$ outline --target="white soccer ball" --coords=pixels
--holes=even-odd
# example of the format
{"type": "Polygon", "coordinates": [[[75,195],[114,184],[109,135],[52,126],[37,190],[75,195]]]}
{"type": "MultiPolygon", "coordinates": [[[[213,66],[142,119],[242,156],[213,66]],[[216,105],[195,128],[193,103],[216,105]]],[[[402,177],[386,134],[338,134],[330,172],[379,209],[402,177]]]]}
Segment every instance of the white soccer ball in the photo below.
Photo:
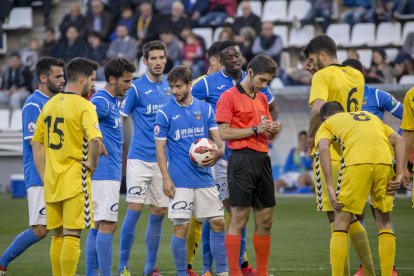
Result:
{"type": "Polygon", "coordinates": [[[192,144],[189,151],[189,156],[191,160],[195,165],[203,167],[202,161],[207,158],[209,158],[212,154],[212,152],[208,150],[211,149],[217,149],[217,146],[215,142],[210,139],[206,138],[200,138],[196,140],[192,143],[192,144]]]}

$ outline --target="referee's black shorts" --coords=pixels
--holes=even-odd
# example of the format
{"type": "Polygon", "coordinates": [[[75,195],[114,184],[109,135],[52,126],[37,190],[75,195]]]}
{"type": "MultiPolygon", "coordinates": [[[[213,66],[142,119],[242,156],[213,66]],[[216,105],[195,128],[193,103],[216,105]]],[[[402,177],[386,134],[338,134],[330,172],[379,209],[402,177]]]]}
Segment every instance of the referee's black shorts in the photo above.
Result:
{"type": "Polygon", "coordinates": [[[270,157],[267,153],[259,152],[250,149],[234,150],[228,160],[228,181],[230,206],[235,207],[241,207],[264,208],[274,207],[276,204],[270,157]]]}

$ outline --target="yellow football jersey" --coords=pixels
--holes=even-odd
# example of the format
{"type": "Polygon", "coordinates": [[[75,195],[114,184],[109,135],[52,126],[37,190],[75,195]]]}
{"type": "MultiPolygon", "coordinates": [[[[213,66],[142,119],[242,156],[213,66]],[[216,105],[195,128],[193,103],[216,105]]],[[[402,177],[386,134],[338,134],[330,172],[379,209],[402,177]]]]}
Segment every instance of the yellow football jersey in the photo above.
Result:
{"type": "MultiPolygon", "coordinates": [[[[82,192],[82,165],[78,162],[88,156],[88,142],[97,137],[102,138],[99,126],[98,119],[94,105],[77,94],[65,92],[56,95],[44,106],[38,118],[33,139],[35,141],[43,144],[45,149],[45,166],[44,185],[45,201],[49,203],[60,201],[70,198],[82,192]]],[[[88,172],[85,178],[87,182],[90,186],[90,176],[88,172]]]]}
{"type": "Polygon", "coordinates": [[[346,112],[351,112],[360,111],[362,107],[365,80],[361,72],[349,66],[345,66],[334,64],[316,72],[313,76],[309,100],[309,105],[312,106],[314,101],[318,98],[327,102],[336,101],[341,104],[346,112]]]}
{"type": "Polygon", "coordinates": [[[404,110],[402,122],[401,127],[404,130],[408,130],[413,131],[414,129],[414,88],[413,86],[406,94],[404,100],[404,110]]]}
{"type": "Polygon", "coordinates": [[[393,149],[391,144],[389,143],[388,138],[395,131],[384,123],[374,115],[361,111],[362,112],[340,113],[336,114],[330,117],[320,126],[315,139],[317,146],[321,139],[328,139],[339,144],[341,148],[341,154],[344,159],[345,166],[360,164],[392,164],[393,158],[393,149]]]}

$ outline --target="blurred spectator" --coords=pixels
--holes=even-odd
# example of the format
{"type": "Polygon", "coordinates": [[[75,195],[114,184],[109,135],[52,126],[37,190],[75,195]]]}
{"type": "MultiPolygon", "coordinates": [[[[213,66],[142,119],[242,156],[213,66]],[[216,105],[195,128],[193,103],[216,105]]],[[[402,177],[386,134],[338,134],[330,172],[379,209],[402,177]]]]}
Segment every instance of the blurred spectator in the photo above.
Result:
{"type": "MultiPolygon", "coordinates": [[[[142,54],[142,47],[144,43],[144,41],[146,41],[147,36],[151,36],[152,35],[148,32],[152,22],[152,26],[155,27],[155,25],[152,21],[153,17],[153,12],[152,5],[148,2],[144,2],[140,4],[139,9],[139,14],[135,23],[133,35],[137,40],[137,49],[138,59],[142,54]]],[[[153,35],[153,39],[157,38],[156,33],[154,37],[153,35]]]]}
{"type": "Polygon", "coordinates": [[[223,30],[219,33],[218,40],[219,42],[223,42],[227,40],[235,40],[234,32],[233,31],[231,27],[223,27],[223,30]]]}
{"type": "Polygon", "coordinates": [[[308,0],[309,3],[310,1],[311,7],[310,9],[303,19],[299,21],[298,17],[293,20],[294,27],[299,28],[304,25],[311,24],[315,23],[315,18],[318,17],[322,17],[323,19],[322,28],[323,26],[323,30],[325,33],[327,28],[331,22],[332,6],[332,0],[308,0]]]}
{"type": "Polygon", "coordinates": [[[190,19],[191,20],[191,24],[194,28],[198,26],[198,20],[208,12],[209,4],[209,2],[205,0],[183,0],[184,5],[185,7],[185,11],[187,15],[190,19]]]}
{"type": "Polygon", "coordinates": [[[43,43],[40,52],[40,56],[50,56],[53,54],[52,50],[56,47],[57,43],[56,39],[55,38],[55,31],[53,27],[46,27],[44,33],[43,43]]]}
{"type": "Polygon", "coordinates": [[[28,67],[33,74],[35,70],[35,66],[39,58],[41,47],[39,40],[37,37],[31,37],[28,46],[23,48],[20,52],[21,59],[23,64],[24,65],[28,67]]]}
{"type": "Polygon", "coordinates": [[[340,17],[341,18],[341,22],[347,23],[352,27],[354,24],[359,23],[363,21],[367,21],[369,16],[369,12],[371,9],[372,0],[356,0],[346,1],[344,0],[344,5],[347,9],[343,12],[342,13],[340,17]]]}
{"type": "Polygon", "coordinates": [[[236,41],[239,43],[240,49],[243,55],[243,69],[247,69],[246,68],[247,65],[254,56],[253,51],[252,53],[253,44],[256,38],[256,34],[255,30],[251,27],[246,26],[246,27],[241,28],[240,33],[240,35],[236,37],[236,41]]]}
{"type": "Polygon", "coordinates": [[[307,60],[303,55],[299,55],[299,61],[296,69],[289,73],[285,73],[287,72],[281,68],[280,67],[279,76],[285,86],[302,85],[310,85],[312,80],[312,75],[309,71],[305,69],[305,64],[307,60]]]}
{"type": "Polygon", "coordinates": [[[62,58],[66,62],[76,57],[83,57],[85,53],[87,46],[85,42],[80,36],[79,31],[76,26],[69,26],[67,29],[65,39],[61,39],[53,51],[53,56],[58,58],[62,58]]]}
{"type": "Polygon", "coordinates": [[[176,0],[154,0],[154,6],[156,13],[156,14],[163,15],[169,15],[171,14],[173,2],[178,1],[176,0]]]}
{"type": "Polygon", "coordinates": [[[106,55],[108,59],[119,57],[123,57],[133,61],[135,60],[137,51],[136,40],[130,37],[127,26],[123,25],[117,25],[116,32],[117,38],[110,43],[109,48],[106,55]]]}
{"type": "Polygon", "coordinates": [[[279,179],[275,181],[275,191],[278,192],[289,190],[291,191],[295,189],[302,190],[300,189],[311,191],[313,174],[313,158],[310,154],[307,142],[307,131],[301,131],[298,135],[298,147],[291,149],[287,158],[284,168],[284,172],[279,179]]]}
{"type": "Polygon", "coordinates": [[[373,2],[369,18],[368,19],[369,22],[373,22],[377,24],[381,22],[391,22],[393,19],[393,12],[394,4],[393,0],[373,0],[373,2]]]}
{"type": "Polygon", "coordinates": [[[161,31],[159,38],[166,46],[167,48],[167,61],[164,72],[167,73],[174,67],[182,64],[182,50],[179,41],[170,29],[167,28],[162,30],[161,31]]]}
{"type": "Polygon", "coordinates": [[[205,71],[205,67],[204,58],[205,53],[203,50],[202,46],[197,37],[194,33],[190,33],[187,37],[182,49],[183,57],[183,65],[190,67],[193,74],[193,78],[197,78],[202,75],[205,71]]]}
{"type": "Polygon", "coordinates": [[[234,32],[237,35],[235,36],[240,35],[240,30],[244,27],[249,27],[253,28],[256,34],[260,34],[261,32],[261,27],[262,27],[260,18],[255,14],[252,11],[251,6],[249,1],[243,1],[240,3],[242,12],[242,16],[236,18],[233,24],[233,28],[234,32]]]}
{"type": "Polygon", "coordinates": [[[401,15],[406,14],[414,14],[414,1],[406,0],[394,0],[394,12],[393,16],[398,19],[401,15]]]}
{"type": "Polygon", "coordinates": [[[0,0],[0,8],[1,6],[0,13],[0,27],[5,20],[8,17],[13,6],[13,1],[7,0],[0,0]]]}
{"type": "Polygon", "coordinates": [[[88,34],[94,31],[99,32],[102,38],[105,39],[107,38],[112,29],[112,15],[108,12],[104,10],[104,4],[100,1],[102,0],[92,0],[91,5],[91,11],[92,11],[91,15],[87,16],[86,21],[86,26],[87,32],[88,34]]]}
{"type": "Polygon", "coordinates": [[[190,26],[190,22],[186,15],[184,11],[184,5],[179,1],[174,1],[172,5],[172,11],[170,16],[165,17],[158,15],[157,18],[157,24],[158,30],[163,30],[167,29],[172,30],[172,31],[177,38],[181,36],[180,35],[182,31],[185,27],[190,26]],[[160,22],[158,22],[158,19],[160,19],[160,22]]]}
{"type": "Polygon", "coordinates": [[[31,84],[33,76],[28,67],[23,65],[20,54],[16,52],[10,54],[8,61],[8,66],[4,70],[2,76],[2,81],[0,87],[0,104],[8,104],[12,109],[16,109],[21,108],[21,105],[32,90],[31,84]]]}
{"type": "Polygon", "coordinates": [[[216,27],[223,26],[224,23],[227,17],[234,17],[236,13],[237,8],[237,4],[236,0],[209,0],[209,10],[207,14],[201,17],[198,21],[198,25],[201,27],[208,27],[212,26],[216,27]]]}
{"type": "MultiPolygon", "coordinates": [[[[134,24],[136,20],[134,13],[131,6],[129,5],[124,5],[121,10],[121,16],[117,23],[117,27],[119,25],[123,25],[127,27],[129,35],[131,35],[133,34],[134,26],[135,28],[134,24]]],[[[109,36],[109,40],[113,40],[116,39],[116,30],[114,30],[109,36]]]]}
{"type": "Polygon", "coordinates": [[[395,82],[395,69],[388,63],[386,53],[382,48],[378,48],[373,50],[371,66],[366,77],[368,83],[391,83],[395,82]]]}
{"type": "Polygon", "coordinates": [[[80,30],[81,36],[83,36],[85,31],[85,25],[86,21],[84,16],[81,13],[81,8],[80,4],[75,2],[70,5],[69,9],[69,13],[64,16],[59,26],[59,29],[62,37],[63,36],[65,35],[68,27],[71,26],[75,26],[80,30]]]}
{"type": "Polygon", "coordinates": [[[195,36],[200,44],[201,44],[203,52],[205,53],[207,50],[206,44],[205,43],[204,38],[198,35],[193,32],[191,27],[190,26],[186,26],[182,31],[180,35],[180,37],[182,41],[186,41],[189,36],[191,35],[195,35],[195,36]]]}
{"type": "Polygon", "coordinates": [[[98,63],[99,67],[97,71],[97,79],[100,80],[105,80],[104,72],[103,67],[107,61],[106,54],[108,50],[108,45],[107,43],[102,41],[100,34],[96,32],[92,32],[92,33],[88,35],[88,45],[85,53],[85,57],[94,61],[98,63]]]}
{"type": "Polygon", "coordinates": [[[410,32],[407,36],[405,40],[402,48],[396,58],[394,64],[395,62],[395,67],[398,72],[398,76],[400,76],[404,74],[414,74],[414,32],[410,32]]]}
{"type": "Polygon", "coordinates": [[[273,34],[273,22],[263,22],[262,27],[262,32],[260,36],[256,37],[253,46],[252,51],[254,55],[261,54],[265,54],[270,56],[280,65],[280,56],[283,49],[282,39],[277,35],[273,34]]]}

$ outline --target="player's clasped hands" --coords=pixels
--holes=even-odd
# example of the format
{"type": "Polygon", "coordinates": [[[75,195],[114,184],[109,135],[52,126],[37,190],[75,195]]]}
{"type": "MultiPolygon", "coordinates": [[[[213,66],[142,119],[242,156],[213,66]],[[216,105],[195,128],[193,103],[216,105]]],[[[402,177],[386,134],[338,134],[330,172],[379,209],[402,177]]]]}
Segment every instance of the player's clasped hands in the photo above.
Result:
{"type": "Polygon", "coordinates": [[[392,195],[400,188],[401,184],[403,181],[404,175],[402,174],[397,174],[392,180],[388,182],[387,189],[387,193],[388,195],[392,195]]]}
{"type": "Polygon", "coordinates": [[[211,156],[208,157],[202,161],[203,166],[211,167],[215,165],[214,164],[224,156],[224,150],[219,149],[215,148],[210,148],[209,151],[212,152],[211,156]]]}
{"type": "Polygon", "coordinates": [[[163,180],[163,191],[166,196],[173,199],[175,195],[175,187],[171,179],[169,178],[163,180]]]}

